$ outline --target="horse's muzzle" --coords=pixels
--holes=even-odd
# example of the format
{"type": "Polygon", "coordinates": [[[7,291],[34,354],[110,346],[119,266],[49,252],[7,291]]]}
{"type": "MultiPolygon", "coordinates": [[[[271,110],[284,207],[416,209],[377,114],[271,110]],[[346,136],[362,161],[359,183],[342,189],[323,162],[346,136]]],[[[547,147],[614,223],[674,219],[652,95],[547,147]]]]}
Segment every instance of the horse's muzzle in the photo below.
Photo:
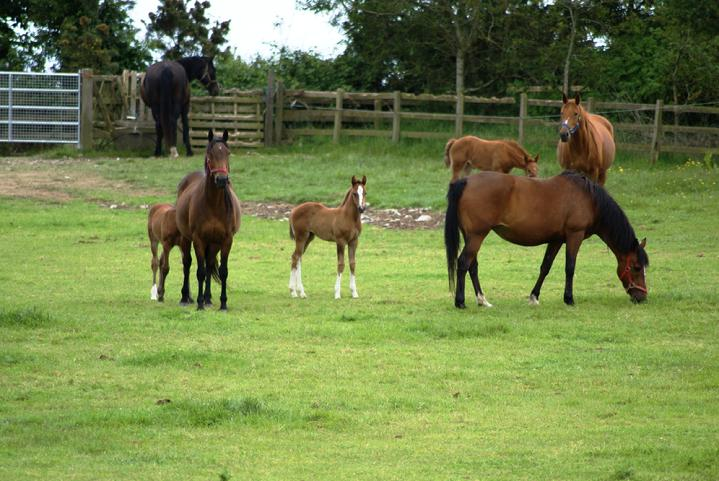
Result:
{"type": "Polygon", "coordinates": [[[360,214],[364,213],[364,212],[366,209],[366,207],[360,206],[359,205],[358,210],[360,214]]]}
{"type": "Polygon", "coordinates": [[[219,188],[224,188],[228,185],[229,181],[229,176],[225,175],[216,175],[214,179],[215,181],[215,185],[219,188]]]}
{"type": "Polygon", "coordinates": [[[647,298],[646,294],[640,291],[632,291],[628,294],[630,294],[631,300],[633,303],[638,304],[645,302],[647,298]]]}
{"type": "Polygon", "coordinates": [[[570,136],[568,131],[563,131],[565,132],[560,132],[560,139],[562,142],[566,142],[569,140],[569,136],[570,136]]]}

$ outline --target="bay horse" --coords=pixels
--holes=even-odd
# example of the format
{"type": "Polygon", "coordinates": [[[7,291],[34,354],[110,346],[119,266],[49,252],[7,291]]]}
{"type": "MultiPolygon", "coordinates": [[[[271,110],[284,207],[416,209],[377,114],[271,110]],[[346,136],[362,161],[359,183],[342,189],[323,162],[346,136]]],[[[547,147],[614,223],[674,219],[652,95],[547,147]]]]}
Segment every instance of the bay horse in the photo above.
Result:
{"type": "Polygon", "coordinates": [[[197,279],[198,283],[197,306],[198,310],[204,309],[204,304],[211,305],[211,276],[221,283],[220,310],[227,310],[226,282],[228,275],[228,257],[233,244],[233,238],[240,227],[241,216],[239,200],[232,188],[229,175],[229,161],[230,151],[227,145],[228,133],[226,129],[221,138],[215,137],[211,128],[208,132],[208,144],[205,155],[204,172],[194,172],[187,175],[179,184],[176,206],[177,212],[177,226],[182,236],[180,244],[183,257],[183,282],[181,303],[186,304],[192,303],[189,292],[189,275],[191,263],[190,247],[193,246],[197,265],[197,279]],[[219,251],[220,262],[218,270],[216,258],[219,251]]]}
{"type": "Polygon", "coordinates": [[[355,256],[359,237],[362,230],[361,215],[366,207],[366,175],[359,181],[354,175],[351,180],[351,185],[344,197],[342,204],[336,208],[329,208],[318,202],[307,202],[299,205],[292,209],[289,220],[289,230],[290,238],[295,240],[295,249],[292,255],[289,288],[292,297],[306,298],[301,275],[301,260],[302,256],[315,236],[327,241],[336,242],[338,263],[335,287],[335,299],[340,299],[341,279],[344,268],[344,249],[348,246],[350,265],[350,281],[349,285],[353,299],[359,297],[357,292],[355,274],[355,256]]]}
{"type": "Polygon", "coordinates": [[[455,286],[454,277],[456,272],[455,307],[465,308],[465,276],[469,271],[478,304],[490,307],[479,284],[477,254],[485,237],[492,231],[511,243],[526,246],[547,245],[539,276],[529,296],[529,304],[538,304],[542,285],[562,244],[566,246],[564,303],[573,306],[573,278],[577,254],[583,240],[596,233],[616,256],[618,277],[633,302],[643,302],[648,296],[645,273],[649,260],[645,250],[646,240],[638,241],[634,231],[622,209],[602,187],[583,174],[572,171],[565,171],[559,175],[546,179],[534,179],[491,172],[483,172],[457,181],[449,185],[444,234],[450,289],[455,286]],[[458,258],[460,230],[464,237],[464,246],[458,258]]]}
{"type": "Polygon", "coordinates": [[[190,87],[189,83],[193,80],[199,80],[206,88],[209,94],[214,96],[219,94],[219,86],[212,57],[195,56],[182,58],[176,61],[161,61],[150,66],[147,70],[140,88],[141,99],[151,110],[155,123],[156,137],[155,156],[161,156],[163,139],[172,157],[178,157],[176,145],[177,137],[177,121],[181,116],[183,127],[183,141],[188,156],[192,156],[192,150],[189,138],[189,126],[188,115],[190,104],[190,87]]]}
{"type": "Polygon", "coordinates": [[[537,177],[538,169],[539,154],[532,158],[527,151],[514,141],[508,140],[487,140],[468,135],[457,139],[451,139],[446,143],[444,160],[447,167],[452,169],[452,182],[458,179],[461,173],[468,175],[472,167],[485,171],[492,171],[508,173],[514,168],[522,168],[529,177],[537,177]]]}
{"type": "Polygon", "coordinates": [[[176,209],[172,204],[164,203],[160,203],[152,206],[149,210],[147,228],[152,256],[151,267],[153,275],[153,285],[151,291],[151,300],[156,300],[163,303],[165,290],[165,281],[170,269],[169,264],[169,254],[173,247],[180,245],[182,236],[177,228],[176,219],[176,209]],[[162,244],[162,253],[158,261],[158,246],[162,244]],[[160,273],[158,284],[157,279],[158,268],[160,273]]]}
{"type": "Polygon", "coordinates": [[[601,185],[605,184],[607,171],[612,164],[615,156],[614,130],[612,125],[604,116],[588,113],[580,104],[580,96],[577,92],[574,99],[570,100],[563,93],[563,105],[561,109],[560,138],[557,147],[557,156],[560,166],[564,169],[575,170],[586,174],[593,180],[601,185]]]}

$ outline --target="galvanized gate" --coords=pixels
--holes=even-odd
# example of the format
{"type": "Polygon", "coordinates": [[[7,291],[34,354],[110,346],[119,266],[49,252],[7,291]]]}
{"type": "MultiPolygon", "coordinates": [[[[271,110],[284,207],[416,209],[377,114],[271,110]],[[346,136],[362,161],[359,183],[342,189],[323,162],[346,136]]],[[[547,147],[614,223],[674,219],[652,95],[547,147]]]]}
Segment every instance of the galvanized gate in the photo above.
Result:
{"type": "Polygon", "coordinates": [[[36,73],[0,72],[0,142],[57,143],[80,143],[80,74],[36,73]]]}

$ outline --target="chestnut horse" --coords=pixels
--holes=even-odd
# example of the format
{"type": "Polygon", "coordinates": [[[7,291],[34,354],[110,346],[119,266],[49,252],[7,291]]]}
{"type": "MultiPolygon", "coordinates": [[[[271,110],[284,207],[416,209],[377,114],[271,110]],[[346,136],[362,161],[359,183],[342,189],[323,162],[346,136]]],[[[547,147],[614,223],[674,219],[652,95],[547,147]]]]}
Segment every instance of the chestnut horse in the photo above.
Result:
{"type": "Polygon", "coordinates": [[[240,203],[231,186],[229,174],[229,160],[230,152],[227,145],[228,131],[224,131],[222,138],[215,138],[211,128],[208,133],[208,145],[205,156],[204,173],[196,172],[190,173],[179,183],[177,203],[177,226],[183,238],[180,244],[183,256],[183,271],[182,304],[191,303],[189,292],[189,274],[191,262],[190,244],[193,246],[197,263],[197,279],[198,283],[197,306],[198,310],[203,309],[205,304],[211,305],[211,276],[221,282],[220,310],[227,310],[226,284],[228,273],[227,263],[234,236],[240,226],[240,203]],[[220,252],[220,264],[218,270],[216,255],[220,252]]]}
{"type": "Polygon", "coordinates": [[[190,81],[199,80],[211,95],[216,96],[219,92],[219,85],[216,79],[215,70],[212,57],[188,57],[173,61],[164,61],[156,63],[148,67],[140,89],[140,94],[143,101],[151,110],[155,123],[156,137],[155,156],[161,156],[163,139],[173,158],[178,156],[176,147],[177,127],[177,121],[181,116],[183,127],[183,139],[188,157],[192,155],[192,151],[189,138],[189,126],[188,115],[190,104],[190,81]]]}
{"type": "Polygon", "coordinates": [[[163,303],[164,298],[166,277],[169,272],[169,255],[172,248],[181,243],[181,236],[177,228],[175,207],[172,204],[164,203],[154,205],[149,209],[147,229],[152,256],[151,267],[153,274],[153,285],[151,291],[151,300],[156,300],[163,303]],[[158,245],[162,244],[162,253],[158,262],[158,245]],[[159,283],[156,282],[158,269],[160,270],[159,283]]]}
{"type": "Polygon", "coordinates": [[[538,166],[539,154],[532,158],[517,142],[509,140],[486,140],[473,136],[468,135],[457,139],[450,139],[445,146],[445,165],[452,168],[452,182],[458,179],[462,170],[465,176],[469,174],[472,167],[482,170],[509,173],[514,167],[524,169],[529,177],[536,177],[538,173],[538,166]]]}
{"type": "Polygon", "coordinates": [[[605,184],[607,171],[612,164],[615,156],[614,130],[612,124],[605,118],[599,115],[588,113],[580,104],[580,95],[576,94],[574,100],[570,100],[563,93],[563,105],[561,110],[560,139],[557,146],[557,156],[560,166],[564,169],[570,169],[585,173],[593,180],[601,185],[605,184]]]}
{"type": "Polygon", "coordinates": [[[295,207],[291,212],[289,222],[291,239],[295,240],[295,249],[292,256],[289,286],[291,296],[305,298],[306,296],[302,282],[301,269],[301,259],[308,246],[315,236],[327,241],[334,241],[337,246],[337,256],[338,260],[337,275],[335,286],[335,299],[340,299],[341,277],[344,270],[344,249],[348,246],[350,265],[350,281],[349,285],[353,299],[358,297],[355,276],[355,255],[360,234],[362,229],[361,214],[366,208],[366,175],[359,181],[354,175],[351,180],[351,186],[347,192],[341,205],[336,208],[329,208],[317,202],[307,202],[295,207]]]}
{"type": "Polygon", "coordinates": [[[483,172],[450,184],[445,224],[445,242],[450,289],[454,287],[454,275],[456,271],[455,307],[465,308],[465,275],[469,271],[478,304],[491,306],[484,296],[478,277],[477,254],[485,237],[492,231],[507,241],[524,246],[547,245],[539,276],[529,297],[530,304],[538,304],[542,285],[562,244],[566,244],[566,253],[564,303],[573,305],[573,278],[577,253],[583,240],[596,233],[616,256],[618,276],[633,302],[643,302],[648,295],[644,271],[649,262],[645,249],[646,239],[639,242],[625,214],[604,188],[577,172],[566,171],[561,174],[547,179],[537,180],[491,172],[483,172]],[[464,237],[464,247],[458,259],[460,230],[464,237]]]}

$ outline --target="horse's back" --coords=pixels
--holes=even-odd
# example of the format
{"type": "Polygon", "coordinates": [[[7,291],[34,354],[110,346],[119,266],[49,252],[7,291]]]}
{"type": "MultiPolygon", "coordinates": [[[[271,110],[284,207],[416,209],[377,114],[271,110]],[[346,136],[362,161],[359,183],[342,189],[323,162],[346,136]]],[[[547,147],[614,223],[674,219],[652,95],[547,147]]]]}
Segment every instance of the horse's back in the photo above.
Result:
{"type": "Polygon", "coordinates": [[[157,63],[150,65],[146,71],[140,90],[141,97],[148,106],[159,101],[161,90],[165,88],[162,84],[163,75],[171,77],[174,85],[190,85],[184,68],[179,63],[172,61],[162,61],[157,63]]]}

